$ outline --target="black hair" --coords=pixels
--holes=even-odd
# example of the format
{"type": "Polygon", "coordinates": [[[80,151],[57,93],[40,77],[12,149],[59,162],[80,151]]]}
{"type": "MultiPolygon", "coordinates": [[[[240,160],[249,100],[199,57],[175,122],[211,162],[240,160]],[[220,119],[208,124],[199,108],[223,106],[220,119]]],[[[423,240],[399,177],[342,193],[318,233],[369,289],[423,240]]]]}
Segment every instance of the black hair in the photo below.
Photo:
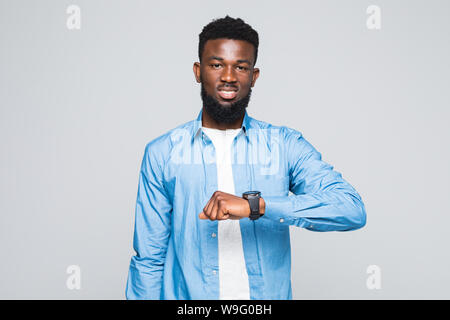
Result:
{"type": "Polygon", "coordinates": [[[259,41],[258,33],[249,25],[239,18],[232,18],[227,15],[225,18],[216,19],[205,26],[199,36],[199,44],[198,51],[200,63],[205,44],[208,40],[212,40],[222,38],[226,38],[236,40],[243,40],[251,43],[254,47],[254,65],[256,64],[259,41]]]}

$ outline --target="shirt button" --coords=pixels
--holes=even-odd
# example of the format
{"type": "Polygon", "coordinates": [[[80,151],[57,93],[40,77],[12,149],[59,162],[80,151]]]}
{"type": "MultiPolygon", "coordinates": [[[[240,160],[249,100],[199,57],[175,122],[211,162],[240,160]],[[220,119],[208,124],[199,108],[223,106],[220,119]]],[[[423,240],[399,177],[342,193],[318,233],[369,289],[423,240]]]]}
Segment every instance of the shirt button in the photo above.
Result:
{"type": "Polygon", "coordinates": [[[216,273],[216,270],[213,270],[212,273],[214,275],[216,275],[217,271],[216,273]]]}
{"type": "Polygon", "coordinates": [[[214,239],[216,237],[216,233],[212,233],[211,235],[214,239]]]}
{"type": "Polygon", "coordinates": [[[313,228],[313,225],[312,224],[308,227],[313,228]]]}
{"type": "Polygon", "coordinates": [[[284,221],[283,217],[282,219],[281,217],[279,221],[281,222],[279,223],[281,223],[285,222],[284,221]]]}

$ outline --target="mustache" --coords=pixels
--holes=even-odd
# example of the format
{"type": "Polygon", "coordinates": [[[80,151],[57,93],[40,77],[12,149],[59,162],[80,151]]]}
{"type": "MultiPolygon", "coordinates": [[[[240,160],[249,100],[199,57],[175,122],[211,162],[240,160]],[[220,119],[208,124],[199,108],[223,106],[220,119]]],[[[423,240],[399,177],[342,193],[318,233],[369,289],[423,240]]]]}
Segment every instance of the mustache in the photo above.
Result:
{"type": "Polygon", "coordinates": [[[228,84],[220,86],[216,89],[220,90],[227,89],[233,89],[234,91],[238,91],[238,88],[236,86],[232,85],[229,85],[228,84]]]}

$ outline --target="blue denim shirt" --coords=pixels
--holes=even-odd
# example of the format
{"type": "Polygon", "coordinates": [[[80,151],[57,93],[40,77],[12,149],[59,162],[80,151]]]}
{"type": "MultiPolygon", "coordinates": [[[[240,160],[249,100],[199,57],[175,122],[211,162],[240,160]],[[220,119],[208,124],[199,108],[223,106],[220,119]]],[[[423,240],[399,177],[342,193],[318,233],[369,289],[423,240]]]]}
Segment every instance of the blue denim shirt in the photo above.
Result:
{"type": "MultiPolygon", "coordinates": [[[[219,299],[218,238],[218,221],[202,220],[197,217],[217,188],[217,173],[214,144],[202,130],[202,109],[196,120],[185,123],[152,140],[146,146],[140,170],[135,217],[135,225],[133,245],[136,255],[131,258],[126,289],[126,299],[219,299]]],[[[283,126],[276,126],[251,118],[246,111],[241,130],[234,140],[231,147],[233,176],[236,195],[253,190],[260,191],[265,203],[265,213],[260,219],[253,221],[248,218],[239,220],[251,299],[292,299],[291,280],[291,260],[289,226],[301,227],[313,231],[348,231],[363,227],[366,222],[366,214],[364,205],[359,194],[331,165],[321,160],[321,154],[296,130],[283,126]]]]}

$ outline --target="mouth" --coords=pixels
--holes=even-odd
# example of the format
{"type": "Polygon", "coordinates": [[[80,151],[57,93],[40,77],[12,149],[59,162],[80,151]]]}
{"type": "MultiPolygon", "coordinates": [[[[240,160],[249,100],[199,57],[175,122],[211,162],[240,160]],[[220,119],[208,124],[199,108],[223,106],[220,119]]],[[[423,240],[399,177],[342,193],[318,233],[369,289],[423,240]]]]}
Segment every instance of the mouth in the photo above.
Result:
{"type": "Polygon", "coordinates": [[[238,91],[237,89],[231,88],[221,88],[218,90],[218,94],[222,99],[227,100],[231,100],[235,98],[236,98],[238,91]]]}

